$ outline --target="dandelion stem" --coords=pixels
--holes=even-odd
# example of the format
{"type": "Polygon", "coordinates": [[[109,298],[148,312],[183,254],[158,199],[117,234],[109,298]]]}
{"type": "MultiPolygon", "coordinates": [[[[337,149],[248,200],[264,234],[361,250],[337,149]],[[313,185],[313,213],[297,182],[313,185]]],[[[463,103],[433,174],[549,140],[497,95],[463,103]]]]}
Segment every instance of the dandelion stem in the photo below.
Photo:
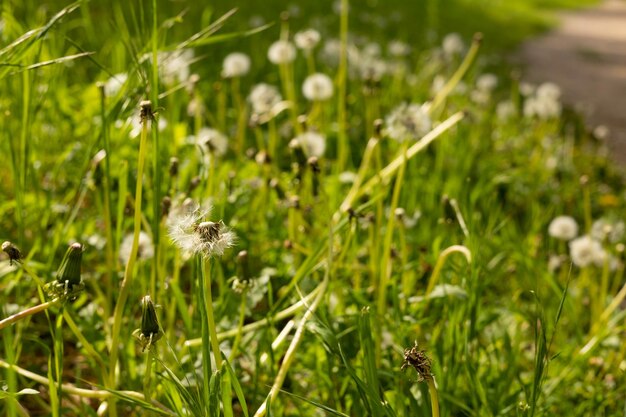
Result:
{"type": "Polygon", "coordinates": [[[247,291],[245,288],[241,295],[241,299],[239,313],[239,317],[237,329],[237,333],[233,342],[233,346],[229,357],[229,361],[232,361],[236,357],[241,339],[243,334],[242,329],[243,331],[243,327],[245,316],[246,299],[247,291]]]}
{"type": "Polygon", "coordinates": [[[205,280],[206,300],[206,304],[207,322],[210,336],[210,340],[217,369],[221,369],[222,363],[222,357],[220,352],[219,343],[216,330],[214,315],[211,284],[210,273],[210,264],[211,260],[208,259],[203,262],[205,280]]]}
{"type": "MultiPolygon", "coordinates": [[[[137,174],[134,209],[134,230],[131,251],[125,270],[123,279],[115,308],[111,336],[109,374],[109,383],[107,388],[114,389],[116,384],[116,369],[119,351],[120,335],[124,309],[129,293],[133,279],[134,266],[137,257],[142,218],[142,207],[143,175],[147,150],[147,146],[148,128],[150,117],[144,117],[142,120],[142,127],[138,159],[137,174]]],[[[109,408],[111,416],[117,416],[114,400],[109,408]]]]}
{"type": "Polygon", "coordinates": [[[434,379],[431,377],[426,379],[427,384],[428,386],[430,399],[431,401],[432,417],[439,417],[440,415],[439,411],[438,392],[434,382],[434,379]]]}
{"type": "Polygon", "coordinates": [[[60,298],[56,298],[52,300],[35,306],[34,306],[12,315],[0,321],[0,330],[17,322],[18,321],[35,314],[44,311],[60,302],[60,298]]]}

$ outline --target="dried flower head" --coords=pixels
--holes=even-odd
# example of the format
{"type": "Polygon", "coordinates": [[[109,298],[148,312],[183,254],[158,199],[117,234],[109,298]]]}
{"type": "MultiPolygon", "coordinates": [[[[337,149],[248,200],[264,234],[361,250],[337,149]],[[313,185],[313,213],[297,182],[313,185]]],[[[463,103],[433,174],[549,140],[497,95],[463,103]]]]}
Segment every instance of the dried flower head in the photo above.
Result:
{"type": "Polygon", "coordinates": [[[394,109],[386,118],[387,134],[392,138],[400,142],[413,139],[419,139],[431,129],[432,124],[426,105],[409,104],[403,103],[394,109]]]}
{"type": "Polygon", "coordinates": [[[277,65],[284,64],[292,62],[295,58],[296,54],[296,50],[294,46],[291,42],[284,40],[278,40],[271,45],[268,51],[268,58],[272,63],[277,65]]]}
{"type": "Polygon", "coordinates": [[[248,73],[250,69],[251,63],[249,56],[243,53],[238,52],[234,52],[226,56],[223,62],[222,73],[222,77],[227,78],[240,77],[248,73]]]}
{"type": "Polygon", "coordinates": [[[211,209],[204,209],[192,201],[187,200],[182,206],[172,209],[167,222],[171,240],[185,253],[189,255],[194,254],[198,254],[207,257],[219,256],[223,255],[224,250],[233,246],[235,239],[235,234],[228,229],[222,221],[214,222],[204,220],[209,213],[211,209]]]}
{"type": "Polygon", "coordinates": [[[18,263],[22,260],[22,255],[20,251],[12,242],[6,241],[2,243],[2,251],[4,251],[9,257],[9,262],[12,266],[14,262],[18,263]]]}
{"type": "Polygon", "coordinates": [[[413,367],[418,373],[418,381],[423,381],[432,379],[431,368],[431,360],[426,354],[425,350],[419,348],[417,341],[415,341],[413,347],[404,349],[404,359],[400,370],[403,370],[409,367],[413,367]]]}
{"type": "Polygon", "coordinates": [[[314,101],[322,101],[331,98],[333,94],[333,83],[330,77],[322,73],[316,73],[307,77],[304,82],[302,88],[303,95],[309,100],[314,101]]]}

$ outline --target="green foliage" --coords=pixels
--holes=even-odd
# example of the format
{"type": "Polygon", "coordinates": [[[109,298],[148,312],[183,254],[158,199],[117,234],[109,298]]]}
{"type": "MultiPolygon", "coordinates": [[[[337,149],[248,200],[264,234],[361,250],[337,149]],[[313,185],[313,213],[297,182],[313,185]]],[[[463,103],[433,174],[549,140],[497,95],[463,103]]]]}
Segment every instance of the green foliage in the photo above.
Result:
{"type": "Polygon", "coordinates": [[[626,399],[624,333],[624,181],[602,156],[605,147],[571,109],[562,109],[557,92],[549,85],[533,89],[513,78],[498,54],[549,24],[544,8],[574,6],[571,0],[497,1],[351,2],[349,14],[338,15],[328,1],[291,6],[289,19],[280,19],[284,1],[206,4],[171,2],[78,2],[71,5],[8,0],[2,3],[0,86],[0,154],[8,156],[0,177],[0,235],[21,249],[21,264],[5,257],[0,260],[1,313],[13,324],[2,329],[0,415],[86,415],[269,416],[352,415],[393,416],[487,416],[618,415],[626,399]],[[59,284],[83,282],[85,289],[66,305],[46,304],[42,284],[51,281],[68,242],[84,245],[74,260],[83,264],[59,284]],[[295,61],[278,66],[267,60],[269,44],[312,26],[323,38],[312,54],[297,51],[295,61]],[[585,266],[568,243],[547,232],[552,220],[559,215],[572,216],[580,226],[576,236],[592,235],[600,247],[585,266]],[[399,127],[384,119],[402,103],[428,117],[430,131],[417,142],[393,134],[413,129],[421,119],[408,117],[399,127]],[[301,85],[315,71],[333,79],[334,95],[327,101],[309,101],[301,85]],[[284,97],[271,102],[270,109],[255,115],[249,92],[260,82],[275,85],[284,97]],[[251,71],[238,79],[222,76],[222,58],[235,50],[249,55],[251,71]],[[416,348],[432,379],[402,365],[408,352],[416,348]],[[458,32],[463,43],[457,52],[440,52],[447,32],[458,32]],[[346,58],[324,50],[334,39],[345,39],[346,58]],[[144,344],[132,339],[133,330],[142,327],[142,297],[155,301],[143,310],[144,344]],[[47,306],[46,314],[25,314],[34,303],[47,306]],[[323,134],[323,151],[309,139],[323,134]],[[475,31],[483,32],[483,44],[471,39],[475,31]]]}

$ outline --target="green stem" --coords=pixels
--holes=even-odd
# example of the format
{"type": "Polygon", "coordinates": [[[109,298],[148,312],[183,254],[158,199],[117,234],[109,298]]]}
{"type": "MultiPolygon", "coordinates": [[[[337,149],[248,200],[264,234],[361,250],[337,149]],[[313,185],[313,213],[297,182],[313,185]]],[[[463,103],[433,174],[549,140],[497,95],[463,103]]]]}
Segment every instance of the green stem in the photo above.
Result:
{"type": "MultiPolygon", "coordinates": [[[[134,207],[134,225],[133,240],[130,255],[125,270],[123,279],[114,312],[111,339],[109,373],[109,379],[107,388],[114,389],[116,385],[116,369],[119,352],[120,338],[124,309],[130,290],[133,279],[134,267],[137,257],[142,217],[142,207],[143,175],[147,151],[147,144],[149,117],[145,117],[142,121],[142,127],[138,160],[136,189],[134,207]]],[[[109,410],[110,416],[116,416],[117,412],[115,406],[113,398],[109,410]]]]}
{"type": "Polygon", "coordinates": [[[210,259],[207,259],[203,264],[205,271],[206,310],[207,316],[207,322],[210,336],[210,340],[216,365],[217,370],[220,370],[222,366],[222,357],[220,352],[219,343],[216,330],[212,298],[212,294],[210,274],[210,259]]]}
{"type": "Polygon", "coordinates": [[[431,403],[432,413],[432,417],[440,417],[439,408],[438,393],[433,378],[428,378],[426,381],[428,385],[429,392],[431,403]]]}
{"type": "Polygon", "coordinates": [[[245,311],[247,290],[244,290],[241,295],[241,298],[237,331],[229,359],[230,363],[237,356],[238,349],[243,333],[242,331],[245,317],[245,311]]]}
{"type": "Polygon", "coordinates": [[[16,322],[23,319],[27,317],[46,310],[59,302],[60,301],[59,297],[52,300],[29,308],[6,318],[0,321],[0,330],[15,323],[16,322]]]}
{"type": "Polygon", "coordinates": [[[144,394],[146,401],[151,402],[151,380],[153,357],[153,352],[154,346],[150,346],[148,349],[148,352],[146,356],[145,371],[143,383],[144,387],[144,394]]]}

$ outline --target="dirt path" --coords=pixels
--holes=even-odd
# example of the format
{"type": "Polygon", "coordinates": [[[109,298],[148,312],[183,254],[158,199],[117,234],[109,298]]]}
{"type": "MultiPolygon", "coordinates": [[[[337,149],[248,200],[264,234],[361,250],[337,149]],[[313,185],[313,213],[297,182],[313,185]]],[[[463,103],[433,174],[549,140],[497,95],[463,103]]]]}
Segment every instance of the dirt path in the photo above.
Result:
{"type": "Polygon", "coordinates": [[[609,128],[608,142],[612,157],[626,167],[626,0],[606,0],[596,7],[580,11],[568,12],[559,15],[561,23],[558,28],[544,36],[530,41],[523,45],[520,55],[525,80],[534,82],[553,81],[562,87],[564,102],[582,110],[591,126],[604,125],[609,128]]]}

